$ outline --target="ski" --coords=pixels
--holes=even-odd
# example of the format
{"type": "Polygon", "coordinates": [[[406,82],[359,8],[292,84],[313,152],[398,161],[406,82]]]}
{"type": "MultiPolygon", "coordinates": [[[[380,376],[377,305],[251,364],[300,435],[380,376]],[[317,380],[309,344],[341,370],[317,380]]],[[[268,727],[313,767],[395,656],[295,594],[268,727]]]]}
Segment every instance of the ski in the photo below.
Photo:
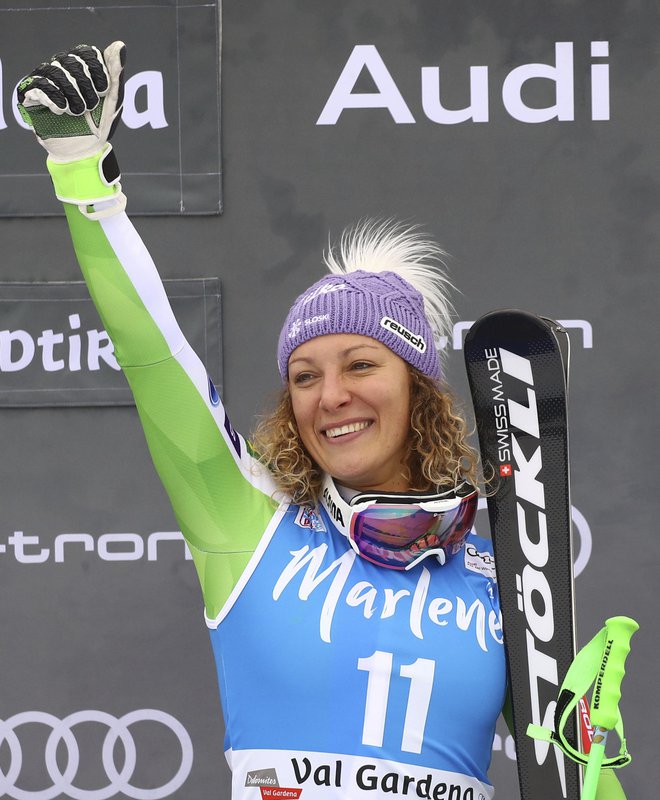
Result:
{"type": "MultiPolygon", "coordinates": [[[[575,654],[575,632],[567,412],[568,335],[557,323],[523,311],[505,310],[488,313],[474,324],[465,340],[465,357],[485,476],[491,492],[487,500],[502,610],[505,647],[507,655],[521,800],[580,800],[581,768],[566,758],[553,744],[531,740],[526,734],[528,722],[552,727],[558,691],[575,654]]],[[[577,719],[565,732],[577,746],[577,719]]]]}

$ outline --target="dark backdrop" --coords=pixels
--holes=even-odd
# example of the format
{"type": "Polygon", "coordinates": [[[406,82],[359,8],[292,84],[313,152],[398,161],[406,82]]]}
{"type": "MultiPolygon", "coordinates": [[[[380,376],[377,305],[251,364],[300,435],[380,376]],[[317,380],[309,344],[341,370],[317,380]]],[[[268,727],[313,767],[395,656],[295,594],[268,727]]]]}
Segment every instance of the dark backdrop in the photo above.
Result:
{"type": "MultiPolygon", "coordinates": [[[[622,708],[634,763],[621,775],[630,799],[651,796],[660,776],[651,724],[658,706],[652,690],[658,653],[655,455],[659,361],[657,351],[659,188],[658,9],[638,0],[591,3],[394,0],[247,0],[225,3],[222,16],[223,215],[138,218],[138,226],[165,278],[219,277],[223,301],[224,398],[235,426],[244,432],[277,384],[275,340],[291,299],[321,274],[320,254],[331,234],[367,215],[417,221],[449,251],[459,322],[467,323],[491,308],[514,306],[572,322],[571,411],[573,501],[579,525],[578,634],[581,645],[613,614],[630,614],[641,623],[624,681],[622,708]],[[472,117],[460,122],[442,112],[470,106],[470,67],[474,80],[472,117]],[[337,122],[317,124],[332,95],[337,122]],[[364,63],[355,82],[343,70],[364,63]],[[343,74],[343,100],[332,92],[343,74]]],[[[0,410],[0,550],[2,719],[13,717],[25,762],[17,786],[35,791],[52,785],[44,758],[49,729],[35,720],[36,711],[62,718],[86,709],[116,716],[143,711],[132,727],[138,755],[132,785],[153,788],[151,797],[228,798],[214,669],[194,572],[181,543],[157,536],[177,528],[155,475],[132,407],[0,410]],[[145,709],[157,709],[173,717],[146,720],[145,709]]],[[[2,281],[59,281],[80,279],[62,218],[2,218],[2,281]]],[[[82,753],[76,785],[93,790],[108,785],[100,753],[106,729],[88,718],[74,730],[82,753]]],[[[2,27],[0,59],[26,68],[48,55],[2,27]]],[[[498,741],[491,774],[500,798],[517,797],[514,764],[498,741]]],[[[458,330],[448,348],[447,373],[459,393],[467,391],[458,330]]],[[[122,126],[114,142],[120,158],[137,171],[131,130],[122,126]]],[[[1,98],[7,127],[0,130],[3,159],[14,138],[7,77],[1,98]]],[[[129,27],[120,34],[128,44],[129,64],[146,60],[129,27]]],[[[43,152],[32,142],[32,170],[42,171],[43,152]]],[[[6,742],[0,749],[0,767],[14,764],[6,742]]],[[[209,58],[207,80],[217,80],[217,59],[209,58]]],[[[198,125],[217,125],[214,115],[199,114],[198,125]]]]}

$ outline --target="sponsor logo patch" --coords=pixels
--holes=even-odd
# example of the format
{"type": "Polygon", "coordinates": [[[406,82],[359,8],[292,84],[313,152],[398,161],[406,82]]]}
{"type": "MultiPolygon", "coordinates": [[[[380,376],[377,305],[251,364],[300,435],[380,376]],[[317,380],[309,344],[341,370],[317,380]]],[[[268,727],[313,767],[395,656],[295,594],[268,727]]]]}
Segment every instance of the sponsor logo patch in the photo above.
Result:
{"type": "Polygon", "coordinates": [[[324,523],[314,509],[308,506],[301,506],[298,511],[295,520],[295,524],[304,529],[310,529],[316,532],[327,532],[324,523]]]}
{"type": "Polygon", "coordinates": [[[480,552],[473,544],[467,543],[465,546],[465,567],[469,570],[481,574],[494,580],[496,579],[494,556],[489,551],[480,552]]]}
{"type": "Polygon", "coordinates": [[[288,335],[289,338],[295,338],[299,333],[301,329],[302,325],[302,320],[298,318],[291,324],[288,335]]]}
{"type": "Polygon", "coordinates": [[[208,376],[209,392],[209,398],[212,406],[219,406],[220,402],[219,395],[215,386],[211,378],[208,376]]]}
{"type": "Polygon", "coordinates": [[[303,326],[312,326],[328,320],[330,316],[328,312],[324,314],[319,314],[303,320],[300,318],[295,319],[289,328],[288,337],[291,339],[295,339],[299,334],[303,326]]]}
{"type": "Polygon", "coordinates": [[[289,788],[280,786],[276,771],[274,768],[251,771],[246,774],[245,787],[256,787],[260,789],[262,800],[298,800],[302,793],[302,788],[289,788]]]}
{"type": "Polygon", "coordinates": [[[327,487],[325,487],[323,491],[322,500],[326,509],[335,522],[339,523],[343,526],[345,524],[341,510],[331,495],[327,487]]]}
{"type": "Polygon", "coordinates": [[[422,336],[412,332],[400,323],[385,315],[380,321],[380,325],[385,329],[394,333],[421,353],[425,352],[427,348],[426,342],[422,336]]]}
{"type": "Polygon", "coordinates": [[[275,787],[279,786],[279,782],[275,768],[273,768],[251,771],[246,774],[245,786],[260,786],[275,787]]]}
{"type": "Polygon", "coordinates": [[[343,282],[338,283],[326,283],[309,293],[302,299],[301,304],[304,305],[310,302],[317,297],[343,289],[347,287],[347,283],[343,282]]]}

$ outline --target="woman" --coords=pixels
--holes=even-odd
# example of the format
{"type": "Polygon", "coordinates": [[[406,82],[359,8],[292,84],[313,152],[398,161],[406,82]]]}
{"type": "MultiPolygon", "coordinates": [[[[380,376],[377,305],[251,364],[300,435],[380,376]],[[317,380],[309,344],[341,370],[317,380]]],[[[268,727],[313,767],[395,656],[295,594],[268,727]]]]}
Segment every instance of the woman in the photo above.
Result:
{"type": "Polygon", "coordinates": [[[440,362],[434,338],[447,327],[446,279],[434,265],[441,252],[416,234],[390,225],[365,225],[343,238],[339,254],[329,253],[330,272],[294,301],[277,345],[283,388],[277,410],[259,424],[254,449],[230,426],[214,386],[176,324],[155,267],[125,213],[117,164],[108,140],[120,111],[124,46],[117,41],[103,52],[84,45],[57,56],[22,82],[18,96],[25,115],[49,153],[48,166],[65,209],[80,265],[133,393],[153,458],[193,555],[201,583],[218,672],[234,798],[256,797],[255,787],[278,787],[278,796],[334,799],[392,795],[460,799],[493,797],[487,775],[496,720],[504,702],[506,678],[498,600],[490,543],[469,532],[476,508],[476,458],[466,442],[464,424],[440,383],[440,362]]]}

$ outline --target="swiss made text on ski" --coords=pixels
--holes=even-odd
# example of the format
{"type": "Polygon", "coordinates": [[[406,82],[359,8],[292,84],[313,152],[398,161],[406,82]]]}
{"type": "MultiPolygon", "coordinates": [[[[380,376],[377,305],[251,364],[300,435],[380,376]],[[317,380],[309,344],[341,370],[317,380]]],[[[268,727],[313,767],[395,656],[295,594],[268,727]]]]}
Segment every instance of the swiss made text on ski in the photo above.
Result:
{"type": "MultiPolygon", "coordinates": [[[[521,800],[580,800],[581,769],[550,743],[532,740],[525,734],[529,722],[552,727],[558,690],[575,654],[573,571],[566,402],[567,390],[568,335],[557,323],[514,309],[485,314],[470,330],[465,341],[465,356],[486,479],[492,478],[488,507],[501,600],[512,700],[521,800]]],[[[565,732],[577,744],[577,722],[565,732]]]]}

